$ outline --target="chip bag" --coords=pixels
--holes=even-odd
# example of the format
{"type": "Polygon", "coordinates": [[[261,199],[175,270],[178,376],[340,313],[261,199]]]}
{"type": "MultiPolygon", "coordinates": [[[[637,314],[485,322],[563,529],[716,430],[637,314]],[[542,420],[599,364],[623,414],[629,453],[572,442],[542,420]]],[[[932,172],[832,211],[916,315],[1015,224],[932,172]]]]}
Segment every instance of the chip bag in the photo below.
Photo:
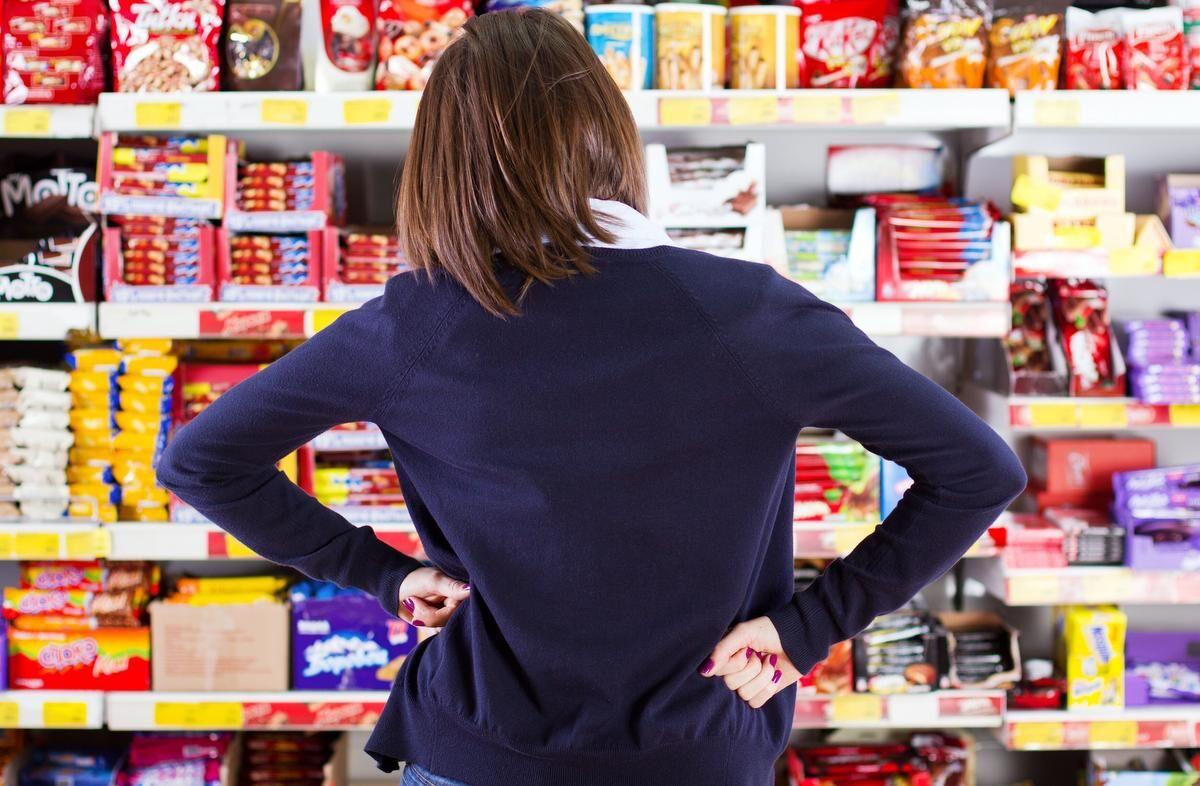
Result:
{"type": "Polygon", "coordinates": [[[802,85],[813,88],[875,88],[890,87],[893,75],[893,61],[899,33],[898,11],[895,0],[812,0],[802,3],[801,33],[802,85]]]}
{"type": "Polygon", "coordinates": [[[899,63],[899,85],[911,88],[979,88],[983,86],[987,62],[986,51],[991,9],[988,0],[912,0],[909,4],[899,63]]]}
{"type": "Polygon", "coordinates": [[[998,13],[989,32],[988,85],[995,88],[1003,88],[1013,92],[1020,90],[1052,90],[1057,86],[1060,61],[1062,18],[1059,13],[1039,13],[1029,10],[1013,10],[998,13]]]}
{"type": "Polygon", "coordinates": [[[1074,7],[1068,7],[1065,15],[1066,37],[1066,64],[1063,77],[1063,87],[1069,89],[1120,89],[1123,85],[1121,70],[1122,33],[1121,28],[1121,9],[1110,9],[1094,13],[1074,7]]]}
{"type": "Polygon", "coordinates": [[[469,0],[381,0],[377,17],[378,43],[378,59],[375,76],[375,90],[418,90],[423,89],[437,60],[445,49],[460,33],[468,18],[473,15],[473,6],[469,0]]]}
{"type": "Polygon", "coordinates": [[[1168,7],[1139,10],[1122,9],[1121,18],[1123,45],[1120,58],[1122,77],[1127,89],[1148,90],[1180,90],[1188,88],[1190,80],[1190,63],[1184,33],[1183,13],[1179,7],[1168,7]]]}

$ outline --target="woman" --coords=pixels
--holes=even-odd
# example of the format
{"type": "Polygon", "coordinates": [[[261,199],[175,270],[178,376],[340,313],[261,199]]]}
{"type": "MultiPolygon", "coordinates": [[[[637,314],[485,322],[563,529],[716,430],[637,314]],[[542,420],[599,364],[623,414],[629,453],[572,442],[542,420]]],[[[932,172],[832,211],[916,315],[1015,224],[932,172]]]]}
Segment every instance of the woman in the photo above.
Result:
{"type": "Polygon", "coordinates": [[[1023,470],[1004,442],[954,398],[871,342],[840,312],[761,266],[683,250],[642,216],[646,200],[640,140],[626,102],[577,31],[551,13],[528,11],[484,15],[469,22],[434,70],[418,112],[400,189],[399,226],[409,259],[424,272],[392,278],[383,297],[362,306],[224,396],[175,436],[158,471],[163,484],[264,557],[319,578],[373,592],[389,612],[440,632],[408,657],[367,748],[384,770],[409,762],[408,783],[491,785],[765,784],[789,736],[796,680],[837,643],[904,602],[953,564],[1025,485],[1023,470]],[[908,468],[916,483],[879,529],[805,591],[794,594],[792,567],[794,448],[799,430],[809,426],[836,428],[908,468]],[[433,567],[424,567],[323,507],[275,470],[276,460],[334,425],[372,420],[387,438],[413,520],[433,567]]]}

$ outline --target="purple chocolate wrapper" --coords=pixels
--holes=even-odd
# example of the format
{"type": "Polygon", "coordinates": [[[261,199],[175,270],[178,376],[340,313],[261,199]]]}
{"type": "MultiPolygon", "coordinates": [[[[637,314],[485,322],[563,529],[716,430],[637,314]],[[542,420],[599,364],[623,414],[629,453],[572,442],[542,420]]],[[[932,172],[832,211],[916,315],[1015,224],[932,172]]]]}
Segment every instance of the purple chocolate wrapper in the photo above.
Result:
{"type": "Polygon", "coordinates": [[[364,593],[341,595],[327,599],[311,598],[293,601],[292,616],[293,690],[386,690],[390,688],[401,659],[409,654],[417,644],[416,629],[384,612],[375,598],[364,593]]]}

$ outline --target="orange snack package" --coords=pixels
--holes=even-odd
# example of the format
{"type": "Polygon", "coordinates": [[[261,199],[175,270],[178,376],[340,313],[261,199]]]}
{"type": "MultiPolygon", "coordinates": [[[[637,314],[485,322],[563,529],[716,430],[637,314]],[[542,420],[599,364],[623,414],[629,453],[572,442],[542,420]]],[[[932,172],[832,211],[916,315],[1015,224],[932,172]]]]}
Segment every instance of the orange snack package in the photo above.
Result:
{"type": "Polygon", "coordinates": [[[990,47],[988,59],[988,86],[1008,89],[1011,93],[1020,90],[1053,90],[1057,84],[1061,55],[1062,15],[1054,12],[1040,13],[1030,10],[1011,10],[998,13],[992,24],[989,36],[990,47]]]}
{"type": "Polygon", "coordinates": [[[989,3],[976,0],[915,0],[909,4],[899,63],[899,83],[901,87],[920,88],[979,88],[983,86],[987,62],[986,51],[991,10],[989,3]]]}

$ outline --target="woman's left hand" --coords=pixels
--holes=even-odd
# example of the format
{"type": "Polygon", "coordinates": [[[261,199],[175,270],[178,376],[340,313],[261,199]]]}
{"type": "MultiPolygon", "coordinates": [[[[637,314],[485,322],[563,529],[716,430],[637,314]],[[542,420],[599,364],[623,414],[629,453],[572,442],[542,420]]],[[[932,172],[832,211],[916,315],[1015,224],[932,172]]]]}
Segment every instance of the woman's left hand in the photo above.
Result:
{"type": "Polygon", "coordinates": [[[700,675],[708,677],[723,677],[727,688],[735,692],[753,708],[759,709],[777,693],[798,681],[801,675],[784,652],[777,632],[772,622],[764,616],[741,623],[732,628],[714,649],[709,658],[700,668],[700,675]]]}
{"type": "Polygon", "coordinates": [[[399,589],[399,609],[401,618],[418,627],[440,628],[444,626],[459,604],[470,596],[470,585],[453,579],[435,568],[419,568],[406,575],[399,589]]]}

